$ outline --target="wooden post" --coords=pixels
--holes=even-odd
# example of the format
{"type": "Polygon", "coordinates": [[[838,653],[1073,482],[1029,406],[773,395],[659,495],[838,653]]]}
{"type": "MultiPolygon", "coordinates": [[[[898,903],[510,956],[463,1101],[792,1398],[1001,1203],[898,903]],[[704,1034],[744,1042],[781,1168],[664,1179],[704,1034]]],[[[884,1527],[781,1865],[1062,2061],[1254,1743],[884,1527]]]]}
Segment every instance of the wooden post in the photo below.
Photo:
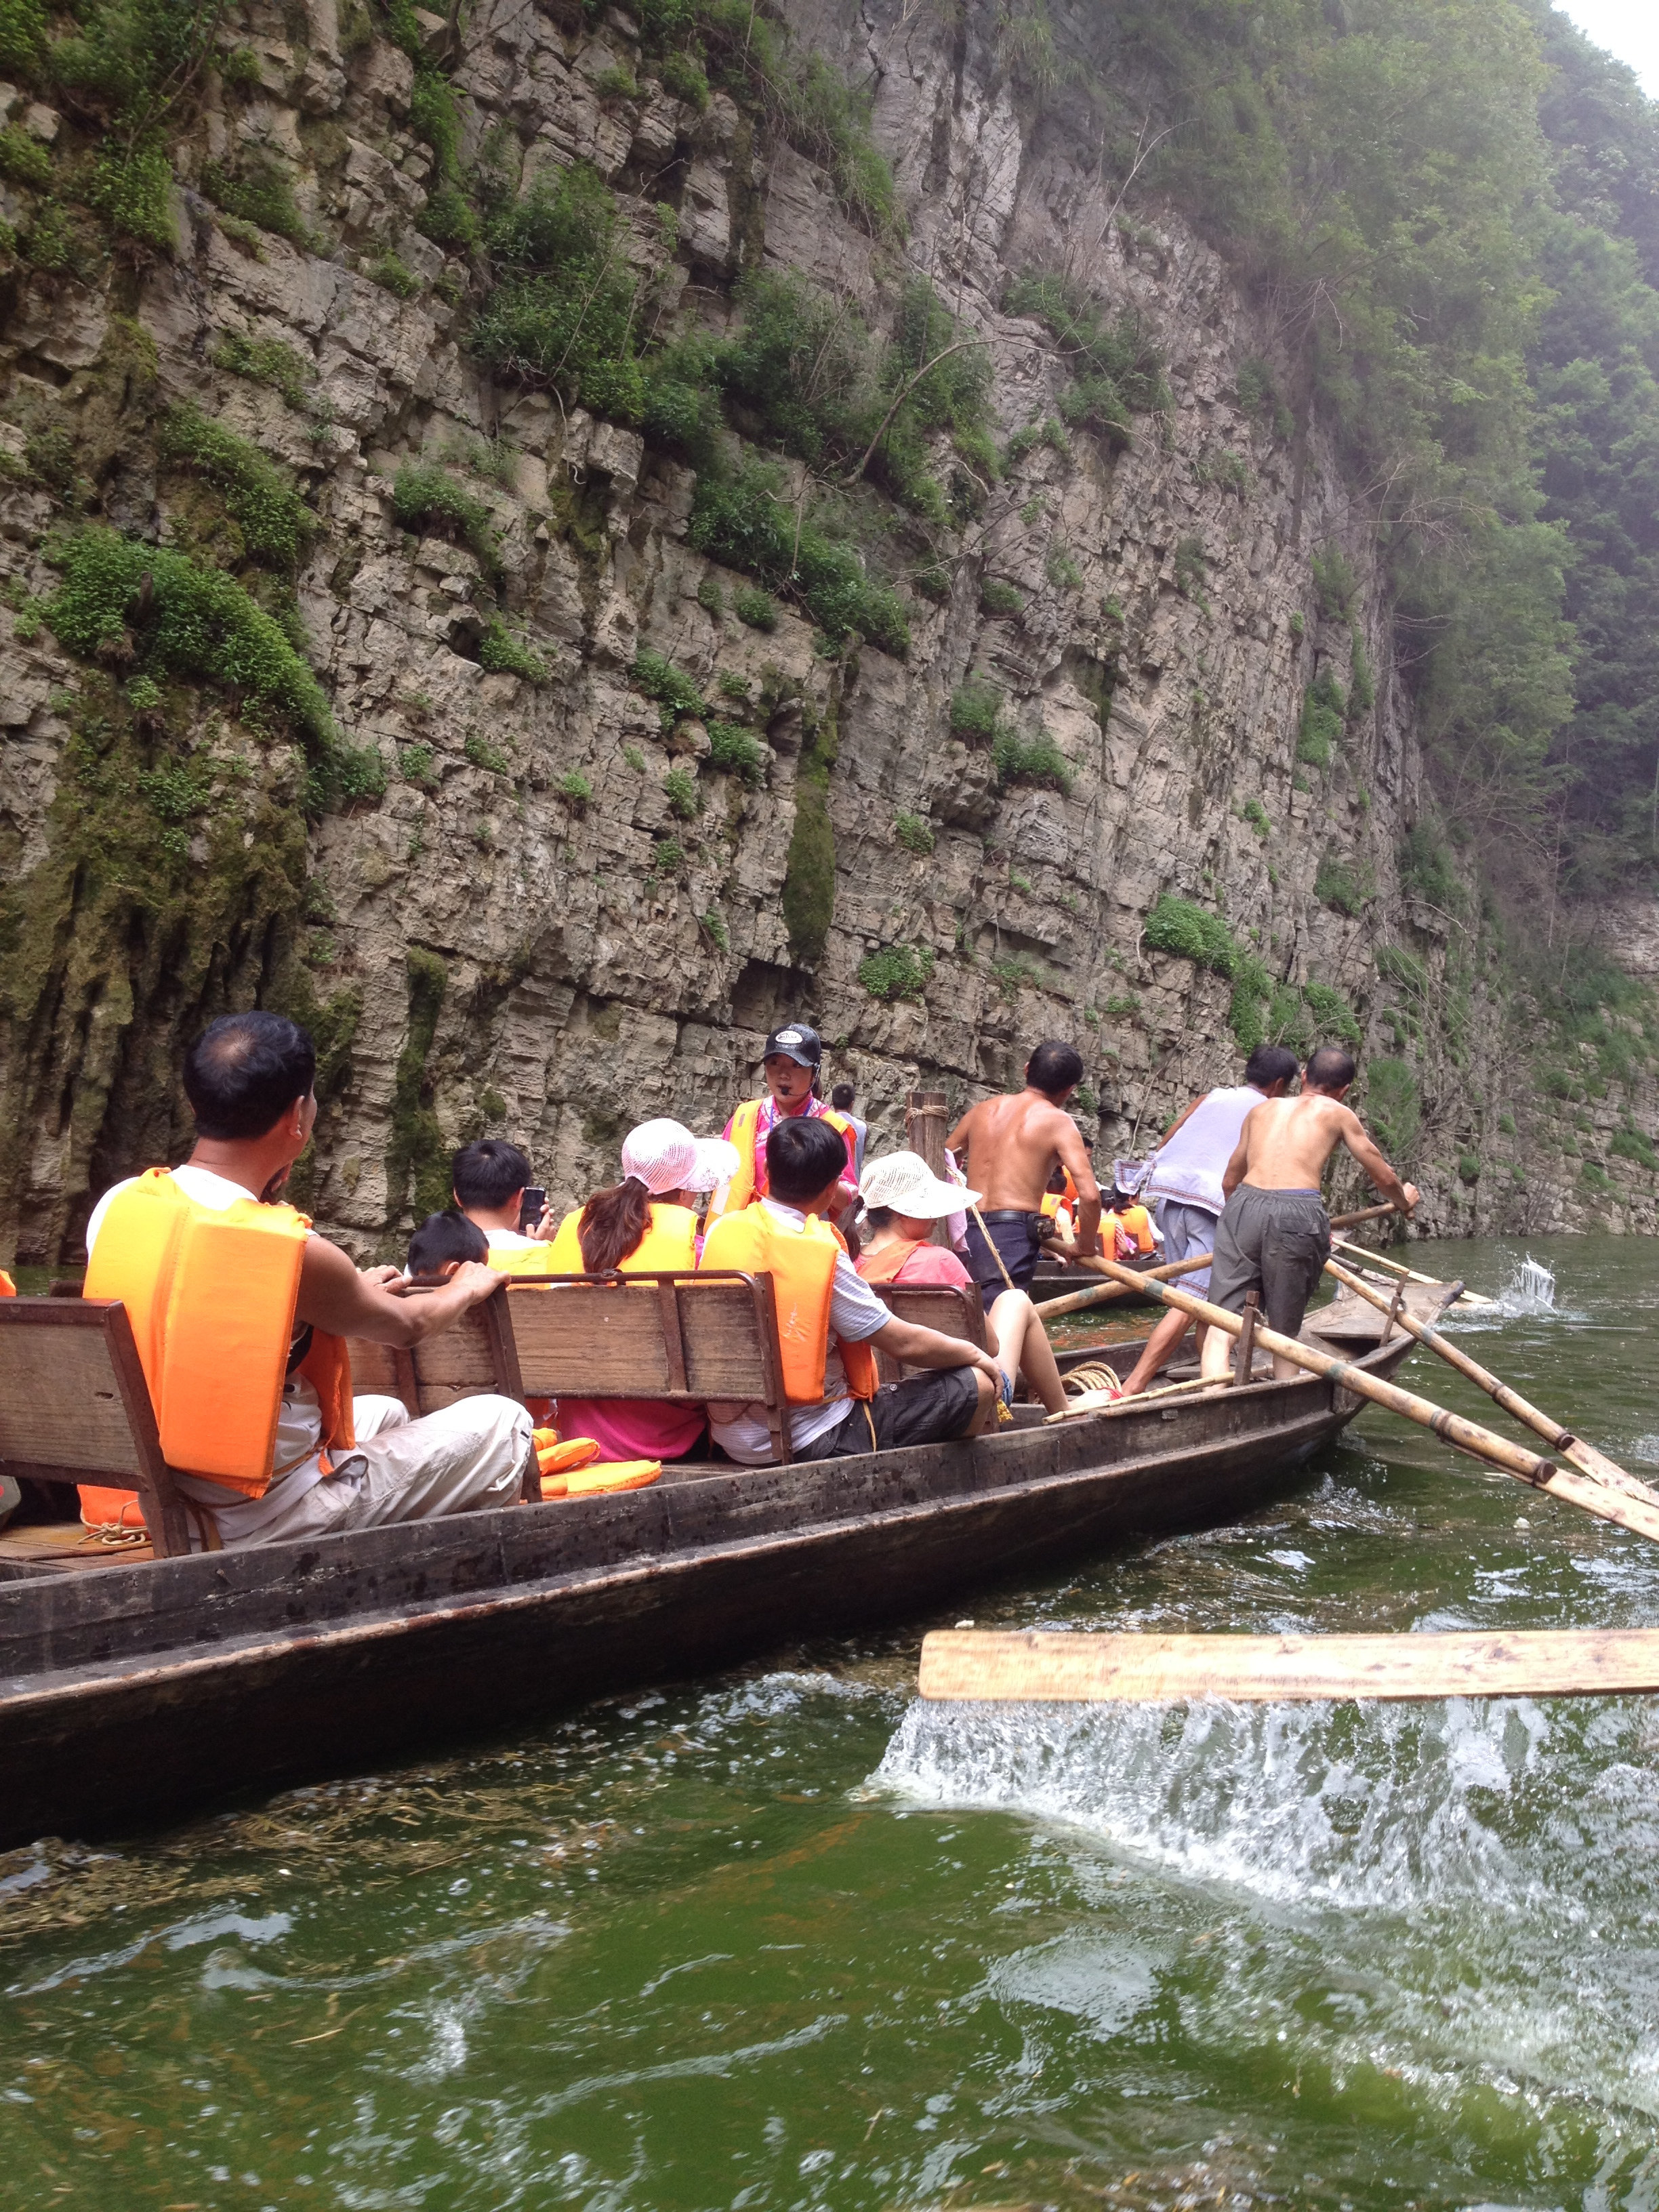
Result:
{"type": "MultiPolygon", "coordinates": [[[[946,1180],[945,1156],[948,1113],[946,1094],[941,1090],[915,1090],[906,1095],[906,1147],[918,1154],[938,1179],[946,1180]]],[[[936,1221],[930,1241],[947,1249],[950,1242],[948,1227],[945,1220],[936,1221]]]]}
{"type": "Polygon", "coordinates": [[[1259,1316],[1260,1297],[1258,1292],[1252,1291],[1246,1295],[1240,1333],[1237,1340],[1234,1378],[1235,1387],[1242,1387],[1251,1382],[1255,1328],[1259,1316]]]}
{"type": "Polygon", "coordinates": [[[1397,1282],[1387,1314],[1380,1342],[1385,1346],[1390,1341],[1396,1328],[1407,1286],[1403,1279],[1397,1282]]]}

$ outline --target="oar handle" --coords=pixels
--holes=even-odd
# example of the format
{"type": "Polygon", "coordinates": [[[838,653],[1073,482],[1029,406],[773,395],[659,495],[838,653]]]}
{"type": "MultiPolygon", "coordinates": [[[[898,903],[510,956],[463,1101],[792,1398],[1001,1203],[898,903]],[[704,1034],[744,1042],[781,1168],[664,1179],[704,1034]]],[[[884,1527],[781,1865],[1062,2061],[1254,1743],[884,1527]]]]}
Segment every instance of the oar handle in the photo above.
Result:
{"type": "Polygon", "coordinates": [[[1334,1230],[1340,1230],[1359,1225],[1373,1220],[1396,1214],[1399,1211],[1392,1203],[1384,1203],[1360,1211],[1346,1213],[1332,1218],[1328,1225],[1334,1230]]]}

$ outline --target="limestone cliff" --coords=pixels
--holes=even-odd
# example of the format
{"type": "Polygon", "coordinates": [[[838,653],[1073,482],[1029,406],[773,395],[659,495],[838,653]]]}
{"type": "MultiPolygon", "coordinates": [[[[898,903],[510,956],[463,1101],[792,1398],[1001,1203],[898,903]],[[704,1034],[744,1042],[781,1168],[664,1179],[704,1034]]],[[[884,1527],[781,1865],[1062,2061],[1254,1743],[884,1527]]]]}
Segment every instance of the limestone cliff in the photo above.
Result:
{"type": "MultiPolygon", "coordinates": [[[[1437,847],[1366,512],[1299,399],[1293,366],[1220,257],[1166,210],[1123,199],[1064,105],[1040,115],[1000,63],[985,11],[793,5],[792,48],[872,88],[871,132],[896,177],[903,236],[854,220],[833,173],[729,94],[676,96],[626,13],[478,0],[462,24],[413,9],[414,57],[358,7],[240,8],[170,148],[172,247],[28,253],[39,196],[10,181],[0,210],[25,240],[6,277],[0,411],[0,861],[6,880],[0,1255],[72,1261],[91,1190],[179,1143],[176,1050],[204,1016],[258,997],[307,1015],[325,1041],[324,1109],[305,1193],[322,1223],[367,1255],[441,1193],[445,1148],[484,1131],[516,1136],[562,1200],[606,1177],[629,1123],[665,1111],[709,1129],[753,1086],[761,1036],[786,1013],[813,1018],[884,1138],[919,1077],[963,1100],[1010,1081],[1042,1036],[1078,1042],[1091,1069],[1079,1116],[1103,1161],[1144,1146],[1196,1085],[1232,1077],[1243,1036],[1363,1036],[1378,1120],[1412,1161],[1437,1229],[1654,1224],[1650,1117],[1590,1058],[1534,1103],[1491,930],[1437,847]],[[444,167],[418,119],[434,69],[458,94],[465,158],[526,180],[584,161],[611,185],[661,329],[730,331],[744,271],[792,270],[884,331],[911,271],[988,355],[997,474],[933,429],[938,472],[968,471],[920,591],[906,516],[859,485],[866,558],[905,595],[908,651],[826,637],[787,592],[755,627],[734,611],[754,580],[693,548],[694,469],[662,444],[523,380],[491,380],[471,343],[477,263],[418,228],[444,167]],[[63,542],[94,521],[240,575],[314,668],[333,721],[324,757],[248,683],[156,685],[127,673],[147,603],[92,646],[64,635],[63,542]],[[1059,419],[1071,367],[1049,319],[1010,312],[1011,284],[1036,272],[1139,326],[1161,358],[1166,401],[1109,435],[1059,419]],[[264,494],[179,422],[217,425],[261,450],[304,494],[291,569],[298,620],[250,568],[264,494]],[[404,526],[393,479],[422,458],[463,488],[475,520],[404,526]],[[694,698],[650,696],[642,649],[689,678],[694,698]]],[[[11,131],[58,154],[86,124],[7,88],[11,131]]]]}

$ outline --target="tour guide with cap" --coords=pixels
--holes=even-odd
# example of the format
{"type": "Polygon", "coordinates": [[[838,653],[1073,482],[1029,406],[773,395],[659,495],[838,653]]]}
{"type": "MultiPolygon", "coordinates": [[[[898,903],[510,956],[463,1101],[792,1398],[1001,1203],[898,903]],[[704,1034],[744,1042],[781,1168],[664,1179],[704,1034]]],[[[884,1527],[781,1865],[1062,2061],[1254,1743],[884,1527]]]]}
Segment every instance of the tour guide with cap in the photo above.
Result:
{"type": "Polygon", "coordinates": [[[842,1213],[857,1197],[855,1170],[856,1133],[848,1118],[824,1104],[816,1093],[823,1048],[817,1031],[805,1024],[791,1023],[773,1032],[766,1040],[763,1067],[768,1097],[740,1103],[729,1120],[722,1134],[737,1149],[739,1164],[728,1182],[714,1190],[706,1216],[710,1226],[721,1214],[737,1212],[769,1194],[765,1145],[773,1129],[789,1119],[821,1119],[843,1139],[848,1165],[833,1211],[842,1213]]]}

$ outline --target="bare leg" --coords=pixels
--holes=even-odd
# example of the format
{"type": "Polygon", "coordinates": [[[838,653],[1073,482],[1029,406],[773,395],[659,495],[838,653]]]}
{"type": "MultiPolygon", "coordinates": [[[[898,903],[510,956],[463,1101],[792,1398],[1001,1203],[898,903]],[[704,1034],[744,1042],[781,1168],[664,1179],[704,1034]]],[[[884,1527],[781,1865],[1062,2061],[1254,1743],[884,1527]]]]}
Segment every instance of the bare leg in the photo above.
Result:
{"type": "Polygon", "coordinates": [[[988,1317],[988,1333],[994,1340],[994,1356],[1010,1379],[1019,1374],[1050,1413],[1062,1409],[1066,1401],[1055,1360],[1036,1309],[1026,1292],[1006,1290],[995,1301],[988,1317]]]}
{"type": "Polygon", "coordinates": [[[994,1430],[998,1426],[996,1411],[1000,1395],[994,1388],[988,1376],[982,1371],[976,1370],[977,1401],[975,1413],[968,1427],[959,1433],[964,1437],[973,1437],[994,1430]]]}
{"type": "Polygon", "coordinates": [[[1200,1352],[1200,1372],[1206,1382],[1226,1381],[1231,1371],[1235,1339],[1219,1327],[1212,1327],[1208,1330],[1200,1352]]]}
{"type": "Polygon", "coordinates": [[[1178,1345],[1191,1324],[1188,1316],[1177,1309],[1169,1309],[1158,1322],[1142,1355],[1123,1382],[1125,1396],[1137,1395],[1149,1386],[1154,1376],[1175,1357],[1178,1345]]]}

